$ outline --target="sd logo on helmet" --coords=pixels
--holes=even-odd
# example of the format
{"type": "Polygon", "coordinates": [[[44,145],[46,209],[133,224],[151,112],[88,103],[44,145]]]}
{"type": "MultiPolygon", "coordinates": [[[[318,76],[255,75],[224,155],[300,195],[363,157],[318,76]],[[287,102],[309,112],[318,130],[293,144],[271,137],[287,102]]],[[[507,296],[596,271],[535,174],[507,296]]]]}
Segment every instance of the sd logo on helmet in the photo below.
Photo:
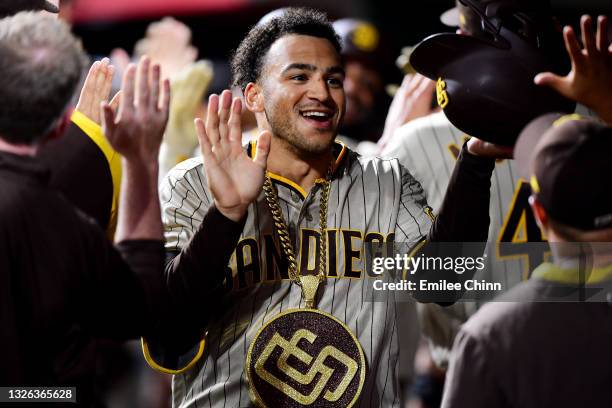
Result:
{"type": "Polygon", "coordinates": [[[534,84],[533,79],[538,73],[548,71],[564,75],[569,72],[570,63],[564,49],[562,34],[554,25],[548,0],[523,1],[513,0],[459,0],[458,8],[462,14],[462,30],[470,35],[448,33],[432,35],[421,42],[411,55],[410,62],[417,71],[433,80],[438,81],[438,100],[447,117],[456,127],[470,135],[496,144],[512,146],[523,128],[533,119],[547,112],[574,112],[575,103],[562,97],[554,91],[534,84]]]}

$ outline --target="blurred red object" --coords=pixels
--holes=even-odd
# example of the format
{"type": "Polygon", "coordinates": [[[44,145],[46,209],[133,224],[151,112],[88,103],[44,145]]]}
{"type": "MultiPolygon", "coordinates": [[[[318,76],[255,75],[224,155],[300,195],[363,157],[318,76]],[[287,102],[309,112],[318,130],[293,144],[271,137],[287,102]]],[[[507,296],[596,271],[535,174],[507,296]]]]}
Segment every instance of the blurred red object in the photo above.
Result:
{"type": "Polygon", "coordinates": [[[169,15],[176,15],[196,13],[200,14],[232,11],[243,8],[253,2],[249,0],[133,0],[72,0],[72,22],[81,23],[112,21],[147,18],[154,18],[169,15]]]}

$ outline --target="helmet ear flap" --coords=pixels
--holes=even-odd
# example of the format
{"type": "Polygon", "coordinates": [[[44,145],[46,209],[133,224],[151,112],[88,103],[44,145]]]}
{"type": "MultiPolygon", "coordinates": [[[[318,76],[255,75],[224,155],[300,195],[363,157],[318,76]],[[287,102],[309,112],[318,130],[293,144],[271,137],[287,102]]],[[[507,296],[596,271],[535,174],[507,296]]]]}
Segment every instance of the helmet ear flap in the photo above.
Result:
{"type": "MultiPolygon", "coordinates": [[[[533,16],[526,11],[524,4],[516,0],[490,0],[484,3],[477,0],[460,0],[460,3],[469,8],[477,15],[480,20],[482,32],[493,38],[498,47],[509,48],[511,41],[500,34],[503,27],[514,33],[525,41],[537,48],[541,48],[544,42],[543,34],[539,28],[540,23],[535,20],[533,16]]],[[[541,0],[533,0],[537,2],[541,0]]]]}
{"type": "Polygon", "coordinates": [[[522,40],[527,42],[538,49],[542,47],[543,43],[535,21],[527,14],[522,12],[517,12],[515,13],[511,13],[504,17],[504,22],[503,24],[510,32],[519,36],[522,40]]]}

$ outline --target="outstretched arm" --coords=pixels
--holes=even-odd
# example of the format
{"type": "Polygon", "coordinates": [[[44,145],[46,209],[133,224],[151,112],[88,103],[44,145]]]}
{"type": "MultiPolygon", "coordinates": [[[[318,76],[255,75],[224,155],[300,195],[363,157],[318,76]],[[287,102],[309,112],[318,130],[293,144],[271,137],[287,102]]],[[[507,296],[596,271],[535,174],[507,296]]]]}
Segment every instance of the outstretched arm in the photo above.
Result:
{"type": "MultiPolygon", "coordinates": [[[[241,125],[240,120],[241,102],[238,97],[232,102],[231,92],[226,91],[220,96],[210,95],[206,124],[200,119],[196,119],[195,124],[204,161],[204,171],[206,175],[206,188],[200,180],[190,183],[186,174],[181,180],[167,180],[173,187],[168,195],[167,189],[162,190],[162,200],[167,201],[165,212],[167,220],[172,224],[167,232],[170,247],[177,240],[175,256],[167,265],[166,269],[168,276],[184,276],[186,281],[200,282],[196,287],[205,287],[212,291],[221,286],[225,277],[224,269],[242,230],[242,226],[249,204],[257,198],[261,191],[263,184],[267,159],[270,147],[270,132],[264,132],[259,138],[256,155],[253,159],[248,156],[241,145],[241,125]],[[193,219],[198,209],[202,209],[211,207],[200,225],[193,225],[193,219]],[[211,260],[204,256],[212,241],[221,248],[211,260]],[[202,184],[204,191],[195,192],[185,186],[202,184]],[[188,243],[182,238],[181,232],[188,230],[188,243]],[[212,231],[208,224],[215,226],[212,231]],[[173,232],[178,229],[178,236],[173,232]]],[[[175,290],[182,291],[180,286],[175,290]]]]}
{"type": "Polygon", "coordinates": [[[596,112],[601,119],[612,125],[612,100],[609,96],[609,91],[612,87],[612,46],[607,37],[607,17],[599,16],[596,36],[593,35],[591,16],[583,16],[581,20],[581,28],[584,48],[581,47],[572,28],[568,26],[564,28],[564,35],[565,45],[572,62],[572,68],[568,76],[562,77],[549,72],[538,74],[534,80],[537,85],[548,86],[566,97],[584,105],[596,112]]]}
{"type": "Polygon", "coordinates": [[[170,93],[169,83],[166,79],[160,86],[160,65],[151,65],[148,57],[143,57],[137,67],[133,64],[129,66],[124,74],[122,88],[123,92],[117,115],[108,103],[102,102],[102,119],[104,132],[113,148],[123,156],[123,174],[116,241],[140,239],[150,239],[159,240],[163,238],[159,203],[157,189],[158,164],[157,159],[160,145],[168,116],[170,93]]]}
{"type": "Polygon", "coordinates": [[[435,86],[435,82],[419,74],[412,75],[408,74],[404,78],[400,87],[394,97],[388,112],[382,137],[379,139],[378,144],[380,151],[393,139],[396,130],[405,124],[418,118],[426,116],[432,113],[431,103],[433,98],[435,86]]]}
{"type": "Polygon", "coordinates": [[[91,245],[92,263],[89,272],[92,276],[91,291],[84,299],[83,318],[95,333],[123,338],[138,335],[154,329],[168,307],[168,291],[164,286],[163,265],[164,257],[161,218],[157,189],[157,154],[168,115],[169,95],[169,85],[167,81],[160,85],[160,66],[152,66],[145,56],[137,66],[131,64],[124,73],[122,88],[123,94],[117,114],[106,101],[99,106],[104,132],[113,148],[123,156],[124,175],[122,185],[118,230],[116,235],[117,247],[121,256],[106,242],[100,244],[99,235],[96,242],[84,236],[84,245],[91,245]],[[112,291],[113,297],[107,297],[112,291]]]}
{"type": "Polygon", "coordinates": [[[249,204],[257,198],[263,185],[271,135],[267,131],[260,135],[255,158],[250,158],[241,146],[240,99],[232,101],[231,92],[225,91],[221,96],[211,95],[209,102],[206,123],[198,118],[195,123],[204,162],[205,177],[201,176],[199,165],[184,173],[179,169],[170,173],[164,181],[161,195],[164,206],[168,257],[172,258],[166,264],[166,275],[172,300],[180,300],[182,310],[193,310],[195,315],[182,313],[174,316],[171,330],[161,330],[154,336],[157,343],[163,345],[164,353],[168,353],[163,359],[187,351],[199,337],[224,292],[223,284],[226,278],[226,268],[243,229],[243,225],[249,204]],[[181,336],[175,336],[181,330],[181,336]]]}
{"type": "Polygon", "coordinates": [[[199,119],[195,122],[204,161],[205,178],[200,176],[200,167],[177,177],[171,173],[167,178],[162,189],[166,227],[167,249],[171,258],[165,268],[172,291],[201,311],[211,296],[202,296],[200,291],[194,291],[194,288],[205,288],[209,295],[221,288],[225,278],[225,268],[243,229],[243,224],[249,204],[257,198],[263,186],[267,158],[270,147],[270,132],[265,132],[260,135],[255,158],[250,158],[241,146],[241,125],[240,121],[241,101],[237,98],[232,102],[231,92],[226,91],[220,96],[210,95],[206,123],[199,119]]]}

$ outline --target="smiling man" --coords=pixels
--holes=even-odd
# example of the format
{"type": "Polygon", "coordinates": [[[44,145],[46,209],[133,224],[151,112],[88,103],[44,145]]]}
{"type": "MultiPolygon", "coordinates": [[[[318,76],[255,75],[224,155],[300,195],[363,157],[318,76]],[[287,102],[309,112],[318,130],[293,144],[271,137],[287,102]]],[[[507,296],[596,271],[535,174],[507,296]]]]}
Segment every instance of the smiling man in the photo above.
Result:
{"type": "MultiPolygon", "coordinates": [[[[368,299],[373,280],[368,278],[366,256],[369,243],[391,244],[402,241],[412,247],[425,241],[485,241],[487,232],[490,179],[495,160],[470,155],[466,146],[460,156],[448,199],[433,224],[422,188],[395,160],[365,159],[334,141],[345,110],[344,74],[338,39],[324,13],[302,9],[288,9],[280,16],[253,28],[239,46],[233,60],[234,85],[243,89],[245,106],[255,114],[261,134],[256,142],[241,147],[240,99],[232,100],[230,91],[210,98],[206,123],[196,120],[203,157],[186,161],[171,171],[162,184],[161,190],[169,273],[205,274],[211,278],[210,294],[197,310],[185,310],[184,322],[192,318],[194,332],[207,333],[204,357],[190,363],[184,358],[197,339],[185,339],[183,349],[162,347],[164,341],[144,342],[145,356],[154,367],[174,374],[173,392],[175,406],[277,406],[400,406],[400,378],[410,371],[418,332],[413,300],[397,302],[393,293],[373,301],[368,299]],[[227,267],[215,269],[204,256],[202,220],[209,208],[232,221],[242,233],[227,267]]],[[[470,149],[486,152],[482,145],[473,142],[470,149]]],[[[227,233],[218,229],[219,240],[227,233]]]]}

